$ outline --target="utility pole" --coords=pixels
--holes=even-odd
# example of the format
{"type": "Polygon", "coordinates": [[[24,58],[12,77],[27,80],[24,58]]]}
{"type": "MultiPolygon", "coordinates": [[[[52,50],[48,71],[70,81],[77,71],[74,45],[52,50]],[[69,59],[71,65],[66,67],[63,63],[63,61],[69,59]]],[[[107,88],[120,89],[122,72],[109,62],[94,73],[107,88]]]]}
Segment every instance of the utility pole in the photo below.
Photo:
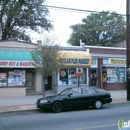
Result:
{"type": "Polygon", "coordinates": [[[127,0],[126,3],[126,51],[127,65],[127,86],[126,84],[127,90],[127,100],[130,101],[130,0],[127,0]]]}

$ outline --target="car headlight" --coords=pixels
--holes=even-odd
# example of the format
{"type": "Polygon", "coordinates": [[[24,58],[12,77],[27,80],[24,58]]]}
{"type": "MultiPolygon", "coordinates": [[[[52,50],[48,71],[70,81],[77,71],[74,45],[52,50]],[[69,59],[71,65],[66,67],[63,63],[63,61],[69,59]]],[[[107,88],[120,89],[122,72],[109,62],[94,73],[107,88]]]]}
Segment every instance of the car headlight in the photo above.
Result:
{"type": "Polygon", "coordinates": [[[40,103],[47,103],[49,101],[47,100],[40,100],[40,103]]]}

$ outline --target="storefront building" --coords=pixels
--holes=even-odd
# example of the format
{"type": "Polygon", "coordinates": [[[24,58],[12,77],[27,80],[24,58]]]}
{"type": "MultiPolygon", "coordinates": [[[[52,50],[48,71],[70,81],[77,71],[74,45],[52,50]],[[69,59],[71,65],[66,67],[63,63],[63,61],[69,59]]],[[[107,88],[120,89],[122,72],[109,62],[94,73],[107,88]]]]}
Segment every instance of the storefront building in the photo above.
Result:
{"type": "Polygon", "coordinates": [[[88,49],[89,49],[92,56],[92,64],[90,70],[90,86],[94,86],[108,90],[121,90],[126,89],[126,48],[102,47],[84,46],[88,49]]]}
{"type": "MultiPolygon", "coordinates": [[[[59,69],[58,73],[54,73],[45,80],[45,90],[52,90],[57,93],[68,87],[78,86],[92,86],[109,90],[117,90],[126,89],[126,49],[120,48],[103,47],[85,46],[82,44],[79,46],[60,46],[60,49],[65,55],[62,60],[64,64],[64,68],[59,69]],[[78,79],[77,73],[80,71],[82,74],[78,79]]],[[[1,41],[0,44],[0,97],[9,96],[24,96],[28,94],[34,94],[42,93],[44,87],[43,79],[44,75],[36,73],[35,68],[33,65],[33,60],[31,55],[31,51],[36,48],[38,44],[28,43],[13,41],[1,41]]]]}
{"type": "Polygon", "coordinates": [[[58,79],[58,92],[59,92],[64,89],[68,87],[78,86],[82,85],[82,86],[84,85],[89,86],[89,68],[91,65],[91,54],[83,49],[84,50],[72,50],[74,51],[70,50],[62,51],[63,54],[65,54],[65,57],[63,58],[64,68],[59,70],[58,79]],[[82,76],[77,76],[77,73],[80,72],[82,73],[82,76]]]}
{"type": "Polygon", "coordinates": [[[41,76],[35,72],[35,67],[34,69],[33,62],[31,52],[37,45],[35,44],[31,44],[22,42],[10,41],[1,41],[0,44],[0,97],[11,96],[24,96],[30,93],[31,93],[41,92],[41,76]]]}
{"type": "Polygon", "coordinates": [[[0,97],[6,97],[15,96],[13,97],[20,96],[24,96],[30,94],[41,94],[43,90],[44,86],[46,91],[47,90],[53,90],[56,94],[67,87],[77,86],[78,84],[78,78],[76,74],[79,69],[82,73],[82,77],[81,75],[79,79],[79,84],[82,85],[89,85],[89,69],[91,65],[91,55],[88,50],[87,52],[84,47],[85,46],[61,47],[60,46],[61,51],[67,56],[62,59],[64,63],[64,69],[60,70],[58,74],[53,73],[50,77],[49,75],[45,81],[45,86],[42,85],[44,84],[43,79],[44,75],[40,74],[39,74],[35,71],[35,67],[33,65],[33,61],[31,53],[33,49],[37,47],[38,44],[27,43],[15,41],[1,41],[0,44],[0,97]]]}

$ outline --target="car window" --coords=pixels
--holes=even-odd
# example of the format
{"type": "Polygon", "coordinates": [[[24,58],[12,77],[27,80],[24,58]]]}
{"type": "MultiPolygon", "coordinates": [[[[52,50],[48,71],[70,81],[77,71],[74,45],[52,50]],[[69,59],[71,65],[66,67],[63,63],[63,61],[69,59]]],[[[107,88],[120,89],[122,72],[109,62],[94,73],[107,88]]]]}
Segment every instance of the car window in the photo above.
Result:
{"type": "Polygon", "coordinates": [[[97,92],[95,89],[91,88],[90,89],[93,94],[96,94],[97,92]]]}
{"type": "Polygon", "coordinates": [[[83,88],[83,94],[93,94],[93,93],[90,88],[83,88]]]}
{"type": "Polygon", "coordinates": [[[94,92],[95,91],[97,93],[103,93],[107,90],[99,89],[92,88],[94,92]]]}
{"type": "Polygon", "coordinates": [[[68,88],[64,90],[59,93],[59,95],[64,95],[69,93],[72,89],[70,88],[68,88]]]}
{"type": "Polygon", "coordinates": [[[81,88],[73,88],[72,93],[74,95],[81,94],[81,88]]]}

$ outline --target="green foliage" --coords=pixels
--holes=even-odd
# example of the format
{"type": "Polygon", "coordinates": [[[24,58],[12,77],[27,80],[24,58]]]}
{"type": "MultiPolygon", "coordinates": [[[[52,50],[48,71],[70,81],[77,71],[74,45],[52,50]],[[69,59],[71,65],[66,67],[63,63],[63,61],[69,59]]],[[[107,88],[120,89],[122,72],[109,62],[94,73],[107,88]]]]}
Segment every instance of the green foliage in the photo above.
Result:
{"type": "Polygon", "coordinates": [[[31,38],[29,35],[27,30],[32,30],[38,33],[39,33],[42,31],[51,29],[52,27],[51,23],[47,17],[49,13],[45,5],[45,1],[47,0],[1,0],[0,3],[0,40],[21,40],[27,42],[31,42],[31,38]]]}
{"type": "Polygon", "coordinates": [[[121,42],[126,39],[126,22],[124,18],[120,15],[114,12],[110,13],[108,10],[108,12],[96,13],[92,13],[92,14],[87,16],[86,18],[82,19],[82,22],[83,23],[70,26],[71,30],[72,28],[72,33],[69,40],[68,39],[68,43],[72,45],[78,46],[80,45],[80,41],[81,39],[84,44],[85,42],[85,45],[98,46],[113,46],[118,43],[121,42]]]}
{"type": "Polygon", "coordinates": [[[32,55],[35,67],[36,67],[36,71],[39,73],[44,74],[42,75],[49,76],[53,74],[53,73],[58,71],[59,70],[57,69],[62,67],[62,64],[58,64],[60,63],[61,55],[61,53],[58,45],[54,45],[54,40],[47,37],[41,45],[39,43],[38,47],[33,50],[32,55]]]}

